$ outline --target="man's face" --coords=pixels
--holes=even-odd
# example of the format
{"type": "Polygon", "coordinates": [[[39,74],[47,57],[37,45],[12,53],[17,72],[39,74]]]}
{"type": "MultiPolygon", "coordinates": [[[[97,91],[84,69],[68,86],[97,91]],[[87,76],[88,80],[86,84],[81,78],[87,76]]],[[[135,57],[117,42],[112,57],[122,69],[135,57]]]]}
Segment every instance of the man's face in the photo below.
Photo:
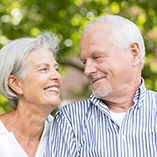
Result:
{"type": "Polygon", "coordinates": [[[92,83],[93,91],[96,97],[104,99],[103,98],[105,97],[114,94],[118,94],[123,89],[124,91],[123,85],[127,85],[131,78],[132,74],[132,55],[130,52],[129,47],[126,51],[126,49],[120,49],[116,44],[112,42],[111,37],[111,32],[106,25],[96,25],[87,32],[84,33],[81,39],[80,46],[80,56],[85,68],[84,71],[85,74],[91,82],[92,83]]]}

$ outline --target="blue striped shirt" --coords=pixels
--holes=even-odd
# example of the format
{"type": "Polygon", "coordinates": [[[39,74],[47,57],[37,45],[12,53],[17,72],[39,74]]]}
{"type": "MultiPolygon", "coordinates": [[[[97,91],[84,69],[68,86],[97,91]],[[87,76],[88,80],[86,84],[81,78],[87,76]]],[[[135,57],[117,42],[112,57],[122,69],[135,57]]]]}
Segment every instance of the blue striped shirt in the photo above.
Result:
{"type": "Polygon", "coordinates": [[[138,89],[134,98],[134,105],[128,109],[120,127],[112,118],[110,112],[107,106],[104,102],[97,98],[92,94],[89,99],[80,102],[76,102],[71,104],[65,105],[56,115],[51,130],[49,139],[49,143],[47,146],[47,157],[108,157],[157,157],[157,93],[155,92],[146,90],[145,86],[143,81],[142,85],[138,89]]]}

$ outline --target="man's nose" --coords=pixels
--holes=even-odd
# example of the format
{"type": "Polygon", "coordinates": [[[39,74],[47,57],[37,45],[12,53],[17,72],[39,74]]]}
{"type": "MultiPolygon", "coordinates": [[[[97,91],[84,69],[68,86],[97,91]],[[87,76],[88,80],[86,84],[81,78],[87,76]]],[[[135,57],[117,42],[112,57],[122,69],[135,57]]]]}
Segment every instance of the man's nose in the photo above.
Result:
{"type": "Polygon", "coordinates": [[[96,67],[95,62],[90,59],[88,61],[87,59],[84,69],[84,73],[86,76],[90,76],[92,74],[96,72],[96,67]]]}

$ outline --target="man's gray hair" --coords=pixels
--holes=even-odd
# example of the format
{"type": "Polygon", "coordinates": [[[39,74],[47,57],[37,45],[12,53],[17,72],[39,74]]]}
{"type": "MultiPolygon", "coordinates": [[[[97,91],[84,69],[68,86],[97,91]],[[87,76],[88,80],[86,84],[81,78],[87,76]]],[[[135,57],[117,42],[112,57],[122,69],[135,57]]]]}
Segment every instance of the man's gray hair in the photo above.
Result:
{"type": "Polygon", "coordinates": [[[110,31],[111,31],[111,39],[113,42],[115,44],[121,48],[126,48],[127,50],[132,42],[137,42],[139,46],[141,55],[141,65],[143,69],[144,63],[145,51],[145,47],[143,38],[139,30],[135,24],[131,21],[125,18],[118,15],[107,15],[105,16],[101,16],[98,18],[97,18],[87,25],[83,31],[83,33],[88,32],[90,29],[99,24],[103,24],[108,26],[110,31]]]}

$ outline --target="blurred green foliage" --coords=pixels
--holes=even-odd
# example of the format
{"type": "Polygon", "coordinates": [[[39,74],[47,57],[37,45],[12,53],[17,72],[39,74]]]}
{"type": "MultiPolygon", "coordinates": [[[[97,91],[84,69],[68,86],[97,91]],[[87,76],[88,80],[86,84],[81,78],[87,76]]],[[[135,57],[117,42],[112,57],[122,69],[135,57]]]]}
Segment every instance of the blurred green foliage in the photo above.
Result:
{"type": "MultiPolygon", "coordinates": [[[[32,0],[1,0],[0,5],[0,47],[1,47],[10,40],[21,37],[29,35],[30,36],[35,36],[44,30],[50,31],[56,33],[60,40],[60,49],[57,58],[59,62],[62,66],[74,66],[78,70],[82,70],[82,68],[76,64],[68,60],[70,56],[74,55],[79,56],[79,42],[82,30],[90,21],[99,16],[107,14],[118,14],[123,16],[133,21],[139,28],[143,36],[145,41],[146,49],[145,68],[143,70],[143,76],[146,82],[147,89],[157,90],[157,65],[156,67],[157,59],[157,13],[156,11],[157,5],[156,1],[152,0],[116,0],[66,0],[46,0],[42,1],[32,0]]],[[[7,101],[4,97],[0,97],[0,113],[10,110],[7,101]]],[[[85,97],[89,94],[90,90],[83,90],[81,93],[74,95],[85,97]]],[[[87,89],[90,87],[85,87],[87,89]]]]}

